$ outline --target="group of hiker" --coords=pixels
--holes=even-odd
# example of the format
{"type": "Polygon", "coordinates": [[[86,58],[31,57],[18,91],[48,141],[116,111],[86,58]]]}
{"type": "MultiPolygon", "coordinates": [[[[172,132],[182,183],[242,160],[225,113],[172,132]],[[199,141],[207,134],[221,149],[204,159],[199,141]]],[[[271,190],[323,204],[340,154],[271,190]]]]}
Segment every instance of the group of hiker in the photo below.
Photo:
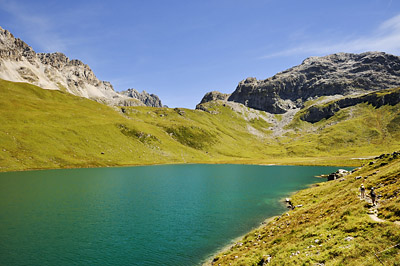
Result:
{"type": "MultiPolygon", "coordinates": [[[[376,194],[374,188],[372,187],[370,191],[370,197],[372,201],[373,206],[377,205],[376,204],[376,194]]],[[[363,184],[362,183],[360,189],[361,195],[361,199],[364,199],[365,197],[365,190],[366,190],[363,184]]]]}

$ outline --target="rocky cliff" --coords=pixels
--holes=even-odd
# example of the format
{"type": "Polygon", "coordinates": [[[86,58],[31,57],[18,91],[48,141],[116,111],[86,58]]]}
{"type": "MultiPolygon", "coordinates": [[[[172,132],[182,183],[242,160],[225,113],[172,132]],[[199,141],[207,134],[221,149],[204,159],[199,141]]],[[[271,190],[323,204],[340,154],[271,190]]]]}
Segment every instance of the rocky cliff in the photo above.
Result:
{"type": "Polygon", "coordinates": [[[240,82],[236,89],[227,100],[240,103],[252,108],[265,111],[276,114],[282,114],[291,109],[302,108],[305,101],[323,96],[341,95],[343,96],[359,94],[373,91],[391,88],[400,87],[400,57],[380,52],[368,52],[360,54],[340,53],[321,57],[311,57],[306,59],[299,65],[284,71],[264,80],[258,80],[255,78],[248,78],[240,82]]]}
{"type": "Polygon", "coordinates": [[[127,106],[148,105],[140,99],[122,94],[116,92],[110,82],[99,80],[95,75],[89,66],[78,60],[70,60],[67,56],[62,53],[37,53],[28,45],[20,39],[13,36],[9,31],[5,30],[0,27],[0,79],[18,82],[27,82],[38,86],[45,89],[60,90],[79,96],[92,99],[110,105],[122,105],[127,106]]]}
{"type": "Polygon", "coordinates": [[[400,102],[400,87],[395,89],[390,89],[377,92],[373,92],[365,94],[359,96],[345,97],[341,99],[332,101],[322,105],[317,104],[313,105],[308,108],[304,109],[300,117],[301,120],[313,123],[321,121],[323,119],[327,119],[333,116],[335,113],[344,108],[357,105],[357,104],[366,103],[378,108],[384,105],[389,105],[394,106],[400,102]]]}
{"type": "Polygon", "coordinates": [[[221,93],[217,91],[213,91],[205,94],[205,95],[202,99],[200,103],[200,104],[216,100],[227,100],[230,96],[232,94],[227,94],[221,93]]]}
{"type": "Polygon", "coordinates": [[[150,94],[143,90],[142,93],[141,93],[136,90],[132,88],[125,91],[120,92],[121,94],[126,96],[132,98],[136,99],[143,103],[143,104],[147,106],[158,107],[163,107],[161,101],[158,96],[154,94],[150,94]]]}
{"type": "Polygon", "coordinates": [[[202,110],[208,112],[210,111],[203,105],[203,104],[208,102],[220,100],[224,101],[228,101],[227,100],[231,94],[225,94],[217,91],[213,91],[205,94],[200,103],[196,105],[196,109],[198,110],[202,110]]]}

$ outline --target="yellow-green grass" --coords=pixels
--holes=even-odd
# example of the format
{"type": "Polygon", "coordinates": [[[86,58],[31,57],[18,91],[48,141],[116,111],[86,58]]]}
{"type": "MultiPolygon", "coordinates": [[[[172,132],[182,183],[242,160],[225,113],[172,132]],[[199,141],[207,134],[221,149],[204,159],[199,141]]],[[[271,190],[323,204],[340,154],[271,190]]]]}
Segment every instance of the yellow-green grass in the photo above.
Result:
{"type": "Polygon", "coordinates": [[[23,83],[14,83],[0,80],[0,115],[1,119],[0,132],[1,145],[0,154],[0,166],[2,171],[45,168],[74,167],[86,167],[99,166],[182,162],[186,156],[195,159],[202,159],[199,152],[186,146],[180,145],[171,138],[159,127],[125,117],[117,110],[90,100],[59,91],[44,90],[35,86],[23,83]],[[150,138],[150,142],[143,137],[126,134],[125,129],[136,131],[140,134],[156,134],[161,143],[157,143],[157,138],[150,138]],[[172,145],[175,149],[161,148],[159,146],[167,147],[172,145]]]}
{"type": "Polygon", "coordinates": [[[383,265],[400,265],[400,246],[392,247],[400,243],[400,224],[394,223],[400,220],[400,200],[398,195],[400,191],[400,156],[386,156],[371,165],[367,165],[340,180],[321,183],[297,193],[291,199],[293,204],[302,206],[288,211],[281,216],[275,218],[268,223],[249,233],[231,247],[214,258],[214,265],[262,265],[271,256],[270,265],[383,265]],[[367,214],[372,206],[370,201],[361,200],[359,196],[359,189],[362,183],[366,186],[368,195],[371,187],[375,187],[378,196],[378,217],[385,222],[376,222],[367,214]]]}
{"type": "MultiPolygon", "coordinates": [[[[211,102],[206,104],[211,113],[197,110],[142,107],[128,107],[114,108],[60,91],[45,90],[25,83],[17,83],[0,80],[0,171],[54,168],[138,165],[168,163],[221,163],[266,164],[331,165],[356,166],[366,163],[367,159],[351,159],[355,157],[366,157],[400,149],[400,105],[377,108],[365,104],[343,109],[332,117],[314,124],[301,121],[297,115],[287,129],[292,130],[282,136],[272,136],[268,123],[260,119],[245,120],[245,116],[218,102],[211,102]],[[249,130],[249,126],[262,134],[253,135],[249,130]]],[[[309,260],[341,265],[346,257],[353,263],[373,263],[372,251],[380,251],[398,240],[399,231],[389,223],[380,224],[372,223],[366,215],[365,204],[356,198],[356,191],[360,181],[350,177],[344,181],[324,184],[294,195],[293,202],[305,206],[290,212],[290,216],[284,216],[268,229],[260,228],[257,234],[274,232],[274,237],[262,238],[266,242],[262,249],[233,250],[218,261],[234,256],[230,263],[249,265],[260,262],[263,255],[272,255],[274,260],[292,264],[307,264],[309,260]],[[306,256],[305,249],[315,238],[321,240],[323,245],[318,255],[306,256]],[[297,250],[301,251],[300,255],[291,258],[286,255],[297,250]],[[349,235],[355,237],[350,243],[342,239],[349,235]],[[325,249],[324,243],[336,243],[330,248],[325,249]],[[291,222],[292,227],[283,227],[284,222],[291,222]]],[[[381,167],[379,174],[373,175],[375,164],[356,173],[356,175],[372,175],[366,181],[368,187],[382,183],[389,184],[379,189],[387,200],[381,204],[382,218],[391,221],[397,220],[399,215],[399,202],[393,200],[398,184],[395,174],[400,171],[399,162],[386,159],[389,164],[381,167]]],[[[254,232],[247,237],[249,245],[254,244],[254,232]]]]}
{"type": "Polygon", "coordinates": [[[397,122],[400,118],[400,105],[390,106],[383,106],[379,108],[363,103],[355,106],[346,108],[341,110],[332,117],[328,119],[324,119],[314,124],[299,120],[300,114],[296,115],[292,122],[286,128],[293,129],[294,133],[288,134],[289,139],[286,147],[296,154],[304,148],[314,147],[314,150],[310,150],[309,154],[330,154],[334,155],[345,154],[352,154],[356,157],[360,157],[392,151],[400,148],[399,141],[399,128],[397,122]],[[305,134],[305,131],[313,131],[305,134]]]}
{"type": "Polygon", "coordinates": [[[60,91],[44,90],[38,87],[24,83],[17,83],[0,80],[0,171],[52,168],[137,165],[168,163],[223,163],[330,165],[357,166],[363,162],[354,158],[374,155],[395,150],[400,148],[400,129],[397,122],[400,118],[400,106],[386,106],[376,109],[366,104],[344,109],[329,119],[312,124],[300,120],[298,115],[288,127],[291,131],[282,136],[276,137],[271,134],[270,124],[260,118],[246,119],[246,114],[240,114],[218,101],[205,104],[210,113],[198,110],[144,107],[128,107],[114,108],[60,91]]]}

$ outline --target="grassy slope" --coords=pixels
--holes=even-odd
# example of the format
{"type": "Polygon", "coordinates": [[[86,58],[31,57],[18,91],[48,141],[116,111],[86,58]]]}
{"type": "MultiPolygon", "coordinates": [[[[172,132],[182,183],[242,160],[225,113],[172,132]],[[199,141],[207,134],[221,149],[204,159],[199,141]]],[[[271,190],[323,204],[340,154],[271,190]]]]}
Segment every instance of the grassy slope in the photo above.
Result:
{"type": "Polygon", "coordinates": [[[271,255],[270,265],[381,265],[375,255],[386,265],[400,265],[400,246],[389,248],[400,243],[400,224],[395,225],[394,221],[400,221],[400,200],[397,196],[400,192],[400,157],[390,156],[379,160],[374,165],[368,165],[345,177],[344,181],[339,180],[322,183],[293,195],[292,201],[294,205],[302,204],[303,206],[290,211],[251,232],[231,248],[216,257],[214,265],[261,265],[271,255]],[[379,200],[378,217],[387,221],[381,223],[373,221],[367,214],[371,206],[369,202],[362,200],[358,197],[361,182],[366,186],[368,195],[370,187],[376,187],[377,194],[382,196],[379,200]],[[361,179],[354,178],[362,175],[361,179]]]}
{"type": "Polygon", "coordinates": [[[399,128],[396,121],[400,118],[400,105],[392,106],[384,106],[379,108],[375,108],[364,103],[341,110],[328,120],[322,120],[314,124],[299,120],[299,113],[288,127],[294,129],[295,133],[286,135],[292,138],[285,147],[295,153],[301,152],[304,148],[309,149],[309,154],[353,154],[360,157],[387,151],[399,149],[399,128]],[[313,129],[312,134],[304,134],[304,131],[309,131],[313,129]]]}
{"type": "Polygon", "coordinates": [[[399,128],[400,106],[385,106],[378,109],[364,104],[342,110],[332,118],[313,124],[302,121],[297,116],[290,126],[296,130],[279,138],[272,137],[268,123],[260,119],[251,119],[247,121],[244,116],[217,102],[208,103],[207,106],[214,114],[196,110],[141,107],[126,107],[121,111],[84,98],[77,97],[64,92],[44,90],[35,86],[23,83],[16,83],[0,80],[0,163],[0,171],[49,168],[108,166],[160,163],[208,162],[213,163],[255,163],[359,165],[360,161],[349,158],[380,154],[400,148],[399,128]],[[248,131],[249,126],[264,134],[264,137],[255,136],[248,131]]]}
{"type": "MultiPolygon", "coordinates": [[[[1,148],[0,153],[0,164],[1,170],[14,170],[43,168],[76,167],[156,163],[179,161],[178,152],[187,152],[188,148],[184,146],[177,148],[177,152],[166,155],[144,137],[126,134],[121,125],[133,131],[142,132],[137,128],[143,128],[147,130],[150,126],[141,122],[128,119],[112,108],[89,100],[58,91],[44,90],[28,84],[0,81],[0,116],[2,120],[0,127],[1,148]]],[[[153,127],[153,132],[159,129],[153,127]]]]}
{"type": "MultiPolygon", "coordinates": [[[[269,124],[261,120],[247,120],[240,114],[217,102],[208,103],[208,107],[214,114],[195,110],[139,107],[116,109],[59,91],[47,91],[31,85],[0,80],[0,171],[52,168],[125,165],[159,163],[204,162],[268,163],[301,164],[359,165],[362,161],[349,158],[374,155],[400,149],[400,105],[377,108],[364,104],[342,110],[332,118],[313,124],[301,121],[297,115],[289,127],[294,131],[278,138],[273,137],[268,129],[269,124]],[[248,130],[248,125],[265,134],[263,138],[252,135],[248,130]]],[[[273,263],[284,262],[291,264],[322,262],[326,264],[340,264],[349,259],[352,265],[374,263],[372,251],[379,251],[399,241],[399,230],[390,223],[378,224],[368,219],[365,204],[355,197],[360,181],[350,177],[344,182],[335,182],[324,184],[296,194],[293,199],[294,203],[305,205],[279,220],[248,235],[244,242],[248,249],[236,247],[221,257],[218,263],[251,264],[260,262],[265,254],[273,255],[273,263]],[[306,252],[306,248],[318,238],[322,243],[322,247],[314,247],[306,252]],[[259,234],[263,249],[253,244],[259,234]],[[343,240],[348,236],[356,237],[350,242],[343,240]],[[298,251],[302,252],[292,258],[290,254],[298,251]]],[[[397,192],[400,164],[397,160],[381,168],[379,174],[371,175],[376,169],[368,168],[358,171],[356,175],[370,176],[366,182],[368,187],[383,183],[393,183],[378,190],[388,199],[397,192]]],[[[399,210],[397,196],[382,203],[381,212],[386,220],[398,220],[399,210]]],[[[381,256],[390,261],[390,252],[381,256]]]]}

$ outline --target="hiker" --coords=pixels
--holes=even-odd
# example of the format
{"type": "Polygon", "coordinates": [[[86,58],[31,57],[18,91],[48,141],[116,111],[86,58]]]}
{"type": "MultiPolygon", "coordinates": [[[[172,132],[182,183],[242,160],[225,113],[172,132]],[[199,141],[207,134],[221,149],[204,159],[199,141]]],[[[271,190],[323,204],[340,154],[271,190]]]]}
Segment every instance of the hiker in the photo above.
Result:
{"type": "Polygon", "coordinates": [[[289,208],[293,210],[295,208],[292,203],[290,199],[288,198],[286,198],[286,203],[288,204],[287,208],[289,208]]]}
{"type": "Polygon", "coordinates": [[[377,205],[376,204],[376,196],[373,186],[371,189],[370,195],[372,202],[373,206],[377,205]]]}
{"type": "Polygon", "coordinates": [[[364,199],[365,195],[365,188],[363,184],[362,183],[360,189],[361,195],[361,199],[364,199]]]}

